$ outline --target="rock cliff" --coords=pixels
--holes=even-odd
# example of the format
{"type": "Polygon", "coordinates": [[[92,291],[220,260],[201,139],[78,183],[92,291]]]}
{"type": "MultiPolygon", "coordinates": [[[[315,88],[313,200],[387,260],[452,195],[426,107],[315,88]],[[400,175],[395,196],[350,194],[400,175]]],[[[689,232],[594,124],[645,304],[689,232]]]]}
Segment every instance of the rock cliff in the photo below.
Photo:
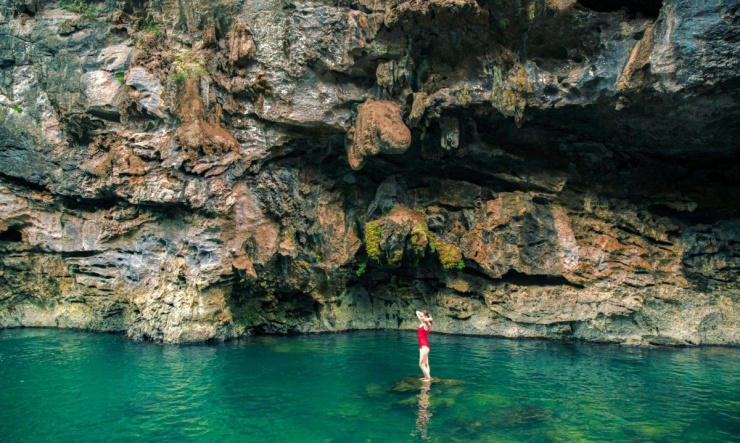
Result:
{"type": "Polygon", "coordinates": [[[131,338],[179,342],[222,340],[247,334],[334,331],[370,328],[415,328],[414,308],[425,307],[434,314],[436,331],[514,337],[571,338],[632,344],[740,344],[740,0],[254,0],[174,1],[0,0],[0,327],[46,326],[127,332],[131,338]]]}

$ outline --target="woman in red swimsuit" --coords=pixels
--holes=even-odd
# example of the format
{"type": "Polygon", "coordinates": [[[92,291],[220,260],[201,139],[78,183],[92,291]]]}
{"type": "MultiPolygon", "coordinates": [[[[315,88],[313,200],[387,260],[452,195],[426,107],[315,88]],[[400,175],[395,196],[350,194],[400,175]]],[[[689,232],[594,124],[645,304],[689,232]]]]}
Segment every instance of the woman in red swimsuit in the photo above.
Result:
{"type": "Polygon", "coordinates": [[[421,322],[421,323],[417,330],[417,334],[420,350],[420,358],[419,365],[424,375],[424,381],[431,381],[430,368],[428,358],[430,350],[430,346],[428,340],[428,336],[432,326],[433,319],[426,310],[416,311],[416,316],[421,322]]]}

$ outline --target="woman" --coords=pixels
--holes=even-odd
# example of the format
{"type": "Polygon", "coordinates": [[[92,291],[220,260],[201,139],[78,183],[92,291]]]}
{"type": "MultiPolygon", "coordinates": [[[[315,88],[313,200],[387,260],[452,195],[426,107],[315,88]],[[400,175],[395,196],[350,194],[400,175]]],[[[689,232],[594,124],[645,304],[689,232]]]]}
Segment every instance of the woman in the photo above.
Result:
{"type": "Polygon", "coordinates": [[[430,368],[428,358],[430,350],[428,339],[428,335],[431,329],[433,319],[426,310],[416,311],[416,316],[421,322],[421,323],[417,330],[417,336],[420,349],[420,358],[419,365],[424,375],[423,381],[431,381],[430,368]]]}

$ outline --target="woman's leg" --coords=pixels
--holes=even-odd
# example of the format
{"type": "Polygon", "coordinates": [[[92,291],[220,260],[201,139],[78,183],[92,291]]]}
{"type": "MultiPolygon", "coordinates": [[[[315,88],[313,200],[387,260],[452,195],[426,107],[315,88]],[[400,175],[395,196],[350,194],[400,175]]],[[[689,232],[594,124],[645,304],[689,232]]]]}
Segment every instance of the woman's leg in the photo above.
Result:
{"type": "Polygon", "coordinates": [[[430,369],[428,359],[428,355],[430,351],[429,347],[424,346],[420,348],[420,361],[419,365],[424,375],[424,379],[431,379],[430,373],[430,369]]]}
{"type": "Polygon", "coordinates": [[[426,378],[429,380],[433,379],[432,378],[430,374],[430,370],[429,357],[430,350],[428,347],[427,350],[425,357],[426,378]]]}

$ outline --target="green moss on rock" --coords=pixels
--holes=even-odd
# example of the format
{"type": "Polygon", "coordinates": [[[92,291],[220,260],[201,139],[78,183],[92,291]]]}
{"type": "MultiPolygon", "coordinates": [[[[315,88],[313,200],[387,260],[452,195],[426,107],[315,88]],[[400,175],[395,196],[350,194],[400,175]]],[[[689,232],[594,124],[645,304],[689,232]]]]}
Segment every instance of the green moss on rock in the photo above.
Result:
{"type": "Polygon", "coordinates": [[[382,226],[380,220],[376,220],[367,223],[365,229],[365,243],[366,251],[369,257],[374,260],[379,261],[381,252],[380,248],[380,244],[382,233],[382,226]]]}
{"type": "Polygon", "coordinates": [[[422,221],[415,224],[412,229],[411,234],[411,242],[412,248],[417,255],[424,255],[424,252],[429,244],[429,229],[427,223],[422,221]]]}
{"type": "MultiPolygon", "coordinates": [[[[395,248],[391,251],[385,251],[385,259],[390,266],[400,263],[406,253],[414,258],[411,265],[418,263],[418,258],[424,256],[427,248],[438,255],[439,261],[445,269],[456,269],[460,270],[464,268],[464,264],[461,250],[456,246],[447,243],[436,237],[434,233],[430,231],[422,211],[395,208],[394,212],[405,211],[406,217],[410,217],[413,222],[410,232],[406,231],[408,236],[404,248],[395,248]]],[[[365,231],[365,246],[369,258],[380,262],[381,254],[381,239],[383,232],[382,222],[383,218],[366,223],[365,231]]],[[[389,217],[393,226],[393,211],[389,217]]]]}
{"type": "Polygon", "coordinates": [[[440,262],[445,269],[460,269],[460,265],[462,262],[462,253],[460,249],[453,245],[445,243],[437,239],[438,244],[437,248],[437,252],[440,262]]]}

